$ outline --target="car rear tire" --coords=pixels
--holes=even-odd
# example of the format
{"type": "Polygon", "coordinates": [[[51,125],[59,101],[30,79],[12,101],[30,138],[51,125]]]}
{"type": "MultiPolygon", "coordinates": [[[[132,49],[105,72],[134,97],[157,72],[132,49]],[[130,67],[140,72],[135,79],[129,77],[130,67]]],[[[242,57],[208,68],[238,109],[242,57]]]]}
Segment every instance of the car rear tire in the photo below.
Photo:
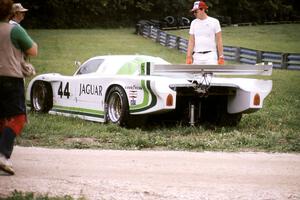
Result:
{"type": "Polygon", "coordinates": [[[106,116],[107,122],[113,123],[122,126],[126,126],[129,119],[129,108],[127,96],[125,92],[122,87],[118,86],[113,86],[109,91],[106,102],[106,116]]]}
{"type": "Polygon", "coordinates": [[[47,113],[53,106],[53,95],[51,86],[49,83],[42,81],[37,81],[33,84],[31,92],[31,107],[33,111],[41,113],[47,113]]]}

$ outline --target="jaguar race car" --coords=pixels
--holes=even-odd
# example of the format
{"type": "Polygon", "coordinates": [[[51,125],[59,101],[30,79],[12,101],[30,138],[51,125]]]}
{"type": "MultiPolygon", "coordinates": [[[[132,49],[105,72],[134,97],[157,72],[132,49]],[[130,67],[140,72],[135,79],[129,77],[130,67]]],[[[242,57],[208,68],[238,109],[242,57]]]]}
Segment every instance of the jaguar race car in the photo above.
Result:
{"type": "Polygon", "coordinates": [[[108,55],[90,58],[82,64],[78,63],[78,68],[73,76],[66,76],[56,73],[41,74],[32,79],[29,84],[26,95],[26,103],[33,111],[54,114],[78,117],[86,120],[115,123],[121,125],[139,124],[143,120],[168,120],[184,122],[193,125],[205,122],[227,125],[237,125],[241,119],[242,114],[256,111],[262,108],[264,99],[271,91],[273,81],[248,78],[238,78],[234,75],[272,75],[272,65],[189,65],[181,64],[177,65],[171,64],[161,58],[142,55],[108,55]]]}

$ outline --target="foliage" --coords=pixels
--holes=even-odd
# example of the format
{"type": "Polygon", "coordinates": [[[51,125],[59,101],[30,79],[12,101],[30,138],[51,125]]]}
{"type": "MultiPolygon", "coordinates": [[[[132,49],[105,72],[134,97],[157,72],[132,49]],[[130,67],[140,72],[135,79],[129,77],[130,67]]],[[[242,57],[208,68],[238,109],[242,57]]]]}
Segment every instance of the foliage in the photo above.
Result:
{"type": "MultiPolygon", "coordinates": [[[[30,10],[24,20],[23,25],[28,28],[80,28],[103,27],[116,27],[134,25],[138,20],[145,19],[153,19],[160,20],[170,15],[181,17],[183,16],[191,18],[192,16],[189,11],[193,4],[194,0],[155,0],[151,1],[141,0],[66,0],[47,0],[43,1],[35,0],[19,0],[24,6],[30,10]]],[[[255,22],[259,23],[267,21],[299,20],[300,15],[299,11],[300,9],[298,4],[296,4],[296,0],[269,0],[265,1],[253,0],[242,0],[238,1],[232,0],[223,1],[219,0],[206,0],[209,7],[209,15],[216,16],[225,16],[231,23],[250,22],[255,22]]]]}

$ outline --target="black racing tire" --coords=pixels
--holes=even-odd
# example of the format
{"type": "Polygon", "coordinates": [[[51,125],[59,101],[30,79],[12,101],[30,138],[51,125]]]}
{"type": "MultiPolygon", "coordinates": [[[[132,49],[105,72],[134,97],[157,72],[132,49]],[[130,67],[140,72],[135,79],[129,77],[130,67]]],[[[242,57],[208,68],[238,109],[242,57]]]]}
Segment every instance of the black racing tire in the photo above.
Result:
{"type": "Polygon", "coordinates": [[[126,126],[128,122],[129,118],[129,106],[127,97],[126,93],[122,87],[117,85],[114,85],[109,91],[106,100],[106,119],[108,123],[112,123],[117,124],[121,126],[126,126]]]}
{"type": "Polygon", "coordinates": [[[168,16],[163,19],[167,22],[167,26],[169,27],[173,27],[177,26],[177,24],[175,18],[172,16],[168,16]]]}
{"type": "Polygon", "coordinates": [[[181,22],[183,26],[189,26],[190,24],[190,20],[189,19],[185,17],[181,17],[181,22]]]}
{"type": "Polygon", "coordinates": [[[35,83],[34,81],[31,91],[31,107],[32,111],[40,113],[46,113],[53,108],[53,94],[51,86],[49,83],[42,81],[36,81],[35,83]]]}

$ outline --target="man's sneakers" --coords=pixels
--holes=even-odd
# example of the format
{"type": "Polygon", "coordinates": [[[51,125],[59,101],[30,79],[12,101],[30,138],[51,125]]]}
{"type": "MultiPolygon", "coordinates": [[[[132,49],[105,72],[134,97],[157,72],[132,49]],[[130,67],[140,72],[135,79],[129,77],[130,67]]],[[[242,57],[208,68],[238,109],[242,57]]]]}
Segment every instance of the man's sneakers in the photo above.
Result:
{"type": "Polygon", "coordinates": [[[13,170],[12,164],[5,156],[0,153],[0,170],[1,170],[11,175],[14,175],[15,173],[14,168],[13,170]]]}

